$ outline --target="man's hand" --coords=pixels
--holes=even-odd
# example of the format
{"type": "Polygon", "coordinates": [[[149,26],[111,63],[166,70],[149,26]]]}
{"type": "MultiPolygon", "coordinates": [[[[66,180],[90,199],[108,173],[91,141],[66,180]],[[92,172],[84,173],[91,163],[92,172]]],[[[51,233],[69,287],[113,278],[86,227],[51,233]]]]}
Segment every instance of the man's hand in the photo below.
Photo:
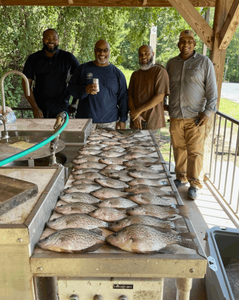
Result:
{"type": "Polygon", "coordinates": [[[120,121],[116,123],[116,129],[125,129],[126,125],[126,123],[124,122],[120,122],[120,121]]]}
{"type": "Polygon", "coordinates": [[[198,122],[197,123],[197,127],[201,126],[202,125],[206,125],[208,121],[209,117],[202,112],[199,114],[198,120],[197,118],[198,122]]]}
{"type": "Polygon", "coordinates": [[[137,108],[135,109],[131,111],[130,110],[130,115],[132,119],[132,121],[134,121],[140,116],[141,112],[140,108],[137,108]]]}
{"type": "Polygon", "coordinates": [[[147,121],[142,117],[140,116],[133,121],[134,123],[134,127],[138,129],[141,129],[142,131],[142,121],[147,121]]]}
{"type": "Polygon", "coordinates": [[[76,113],[77,109],[77,105],[76,104],[73,104],[69,105],[69,114],[73,114],[76,113]]]}
{"type": "Polygon", "coordinates": [[[85,90],[87,94],[92,94],[93,95],[97,94],[97,84],[90,84],[86,86],[85,90]]]}
{"type": "Polygon", "coordinates": [[[39,108],[35,108],[34,110],[33,108],[33,112],[34,118],[44,118],[43,113],[39,108]]]}

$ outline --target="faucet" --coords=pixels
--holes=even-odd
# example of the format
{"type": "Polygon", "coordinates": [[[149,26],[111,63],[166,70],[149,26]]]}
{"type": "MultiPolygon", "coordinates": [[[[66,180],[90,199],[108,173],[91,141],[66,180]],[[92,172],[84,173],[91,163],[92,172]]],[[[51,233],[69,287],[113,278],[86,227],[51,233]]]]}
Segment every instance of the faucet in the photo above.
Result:
{"type": "Polygon", "coordinates": [[[2,118],[1,118],[3,122],[4,127],[5,137],[3,138],[9,138],[9,136],[7,130],[7,124],[6,126],[7,121],[6,110],[5,100],[4,87],[4,80],[7,75],[12,74],[17,74],[21,76],[24,80],[26,84],[26,87],[27,95],[30,96],[30,89],[29,82],[26,76],[22,73],[18,71],[14,70],[13,71],[9,71],[4,74],[1,78],[1,88],[2,106],[2,118]]]}

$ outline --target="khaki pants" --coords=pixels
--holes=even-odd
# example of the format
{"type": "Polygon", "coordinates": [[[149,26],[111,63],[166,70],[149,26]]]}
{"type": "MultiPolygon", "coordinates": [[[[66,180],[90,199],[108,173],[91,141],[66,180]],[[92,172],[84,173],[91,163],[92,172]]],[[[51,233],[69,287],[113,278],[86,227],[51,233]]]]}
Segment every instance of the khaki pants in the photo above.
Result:
{"type": "Polygon", "coordinates": [[[204,142],[205,138],[205,125],[199,126],[201,127],[196,127],[195,120],[198,118],[182,119],[178,119],[170,118],[170,128],[171,140],[173,148],[175,162],[175,166],[176,178],[184,182],[190,181],[190,186],[198,188],[203,188],[199,178],[203,167],[204,142]]]}

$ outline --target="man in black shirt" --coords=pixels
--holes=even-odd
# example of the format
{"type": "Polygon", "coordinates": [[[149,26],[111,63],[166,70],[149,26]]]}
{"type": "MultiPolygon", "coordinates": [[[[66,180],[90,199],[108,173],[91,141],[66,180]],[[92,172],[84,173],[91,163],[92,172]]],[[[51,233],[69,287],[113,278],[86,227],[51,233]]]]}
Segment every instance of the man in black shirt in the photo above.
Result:
{"type": "Polygon", "coordinates": [[[27,78],[28,78],[31,89],[30,96],[27,96],[24,81],[23,83],[23,87],[25,95],[33,110],[34,118],[55,118],[59,112],[65,111],[68,112],[70,95],[67,89],[68,82],[74,71],[80,64],[73,54],[62,50],[58,49],[59,41],[58,33],[53,29],[47,29],[43,34],[43,49],[32,54],[28,58],[25,64],[23,71],[27,78]]]}

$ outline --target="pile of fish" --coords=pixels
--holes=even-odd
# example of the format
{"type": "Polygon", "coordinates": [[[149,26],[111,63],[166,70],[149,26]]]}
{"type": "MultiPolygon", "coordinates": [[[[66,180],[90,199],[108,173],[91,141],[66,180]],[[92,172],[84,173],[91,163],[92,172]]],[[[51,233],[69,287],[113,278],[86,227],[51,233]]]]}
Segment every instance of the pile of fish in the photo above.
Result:
{"type": "Polygon", "coordinates": [[[176,244],[193,249],[198,249],[192,239],[196,236],[191,233],[181,231],[175,220],[182,218],[187,218],[187,207],[178,205],[175,196],[177,192],[164,188],[171,186],[165,167],[165,162],[160,159],[149,131],[139,131],[126,135],[111,129],[96,129],[91,133],[85,146],[79,150],[79,154],[73,161],[74,166],[66,187],[61,194],[54,211],[59,215],[49,220],[47,227],[56,231],[39,241],[37,245],[43,249],[59,252],[90,252],[98,249],[105,244],[114,246],[122,250],[139,253],[159,253],[169,245],[176,244]],[[107,232],[104,237],[103,232],[107,232]]]}

